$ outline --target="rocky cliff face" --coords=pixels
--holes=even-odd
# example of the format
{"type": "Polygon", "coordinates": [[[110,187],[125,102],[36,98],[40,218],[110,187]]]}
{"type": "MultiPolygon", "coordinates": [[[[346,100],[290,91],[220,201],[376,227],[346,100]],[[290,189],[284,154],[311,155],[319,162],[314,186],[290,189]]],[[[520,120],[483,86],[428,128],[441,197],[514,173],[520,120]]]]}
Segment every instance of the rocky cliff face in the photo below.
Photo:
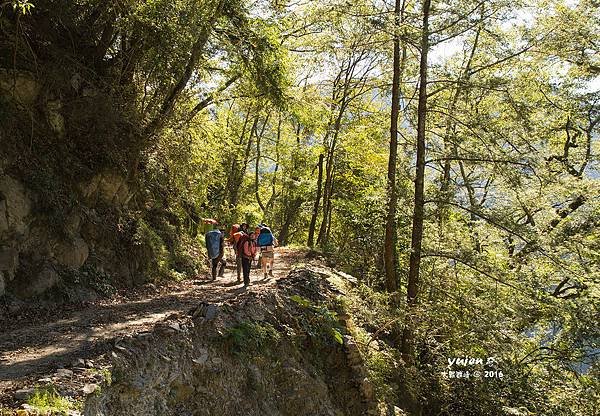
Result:
{"type": "MultiPolygon", "coordinates": [[[[36,163],[25,167],[27,156],[22,153],[24,147],[25,127],[19,119],[25,114],[41,118],[42,124],[31,119],[29,151],[33,144],[34,136],[45,135],[44,142],[51,142],[65,138],[65,124],[61,100],[51,94],[39,77],[29,72],[0,69],[0,102],[3,106],[4,123],[0,129],[0,239],[0,297],[8,293],[22,299],[40,295],[57,285],[66,271],[78,271],[88,260],[93,242],[84,232],[95,204],[71,204],[71,209],[60,213],[60,221],[48,215],[48,198],[69,198],[83,202],[105,200],[116,203],[124,201],[127,188],[123,186],[123,179],[110,174],[97,174],[91,181],[81,178],[81,184],[70,183],[66,178],[54,177],[49,172],[46,178],[42,178],[42,164],[36,163]],[[59,182],[64,189],[73,188],[72,194],[58,195],[47,189],[51,195],[44,195],[44,180],[59,182]],[[31,189],[30,184],[35,184],[37,189],[31,189]],[[35,168],[41,172],[32,172],[35,168]]],[[[35,153],[35,157],[51,163],[50,155],[35,153]]]]}
{"type": "Polygon", "coordinates": [[[120,286],[130,286],[165,276],[176,261],[183,264],[176,272],[192,272],[199,265],[185,255],[186,246],[176,253],[174,247],[182,247],[181,234],[161,204],[148,202],[146,192],[140,192],[142,179],[133,180],[127,172],[135,153],[129,147],[135,141],[127,139],[131,123],[124,122],[119,108],[99,109],[100,104],[109,107],[114,100],[88,82],[84,82],[75,70],[50,68],[35,75],[27,71],[0,69],[0,296],[8,295],[15,305],[29,298],[43,296],[54,299],[67,296],[69,301],[86,300],[97,296],[98,288],[107,282],[120,286]]]}
{"type": "Polygon", "coordinates": [[[99,200],[121,205],[129,195],[124,180],[116,175],[100,174],[94,177],[90,183],[81,183],[81,199],[93,202],[89,205],[65,213],[62,223],[49,223],[47,218],[39,206],[39,195],[27,188],[21,181],[0,169],[0,297],[8,291],[22,299],[42,294],[59,283],[61,274],[67,270],[78,271],[89,259],[90,249],[102,245],[98,224],[102,220],[94,210],[94,202],[99,200]]]}
{"type": "Polygon", "coordinates": [[[120,342],[112,354],[113,363],[111,381],[87,398],[84,413],[89,416],[112,415],[227,415],[264,416],[297,415],[326,416],[378,414],[373,406],[373,390],[351,351],[352,339],[345,332],[344,322],[336,316],[336,290],[325,278],[302,268],[280,280],[268,290],[242,292],[225,303],[219,305],[201,304],[190,312],[190,317],[181,317],[157,327],[155,331],[120,342]]]}

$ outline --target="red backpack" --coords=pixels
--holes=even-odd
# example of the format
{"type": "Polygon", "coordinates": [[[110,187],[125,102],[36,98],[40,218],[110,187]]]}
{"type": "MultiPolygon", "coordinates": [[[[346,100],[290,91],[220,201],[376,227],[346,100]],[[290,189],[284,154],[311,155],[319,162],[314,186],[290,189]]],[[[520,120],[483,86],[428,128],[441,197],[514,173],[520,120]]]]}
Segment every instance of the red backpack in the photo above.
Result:
{"type": "Polygon", "coordinates": [[[257,252],[257,247],[256,242],[252,239],[246,234],[243,234],[240,238],[238,242],[238,251],[242,256],[250,259],[254,258],[257,252]]]}

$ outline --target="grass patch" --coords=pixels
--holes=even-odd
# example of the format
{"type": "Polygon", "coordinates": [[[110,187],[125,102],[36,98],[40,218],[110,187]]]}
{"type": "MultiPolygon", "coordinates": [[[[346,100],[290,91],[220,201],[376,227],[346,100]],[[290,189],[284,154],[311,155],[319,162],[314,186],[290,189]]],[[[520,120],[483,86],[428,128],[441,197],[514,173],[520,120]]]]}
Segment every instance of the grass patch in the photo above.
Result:
{"type": "Polygon", "coordinates": [[[102,377],[104,383],[109,387],[112,383],[112,375],[111,371],[107,368],[99,369],[95,368],[91,368],[93,369],[88,370],[90,374],[99,375],[102,377]]]}
{"type": "Polygon", "coordinates": [[[75,410],[79,407],[77,403],[59,395],[53,387],[45,387],[35,391],[31,397],[27,400],[27,404],[41,414],[63,415],[67,415],[70,410],[75,410]]]}

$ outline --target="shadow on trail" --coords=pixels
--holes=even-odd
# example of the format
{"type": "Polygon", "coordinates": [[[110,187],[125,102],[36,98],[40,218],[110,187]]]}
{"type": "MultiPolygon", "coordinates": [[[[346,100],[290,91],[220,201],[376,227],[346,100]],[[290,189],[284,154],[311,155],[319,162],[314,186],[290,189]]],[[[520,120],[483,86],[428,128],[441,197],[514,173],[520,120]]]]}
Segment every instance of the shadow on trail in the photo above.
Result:
{"type": "Polygon", "coordinates": [[[261,291],[288,273],[294,259],[284,251],[273,277],[257,276],[257,272],[253,270],[249,287],[244,287],[241,282],[237,282],[237,276],[234,270],[215,281],[209,279],[186,282],[173,292],[151,295],[151,298],[132,300],[115,299],[113,303],[104,303],[89,305],[82,305],[77,309],[66,309],[49,319],[40,312],[38,317],[22,322],[14,321],[0,332],[0,381],[14,381],[28,377],[42,375],[61,367],[67,367],[78,358],[89,359],[112,350],[116,338],[150,329],[158,322],[163,321],[173,314],[186,314],[200,302],[221,303],[232,299],[244,293],[261,291]]]}
{"type": "Polygon", "coordinates": [[[268,283],[275,280],[274,279],[273,277],[263,277],[263,278],[259,280],[251,281],[251,284],[261,284],[268,283]]]}
{"type": "Polygon", "coordinates": [[[91,342],[82,342],[77,348],[55,353],[48,355],[17,362],[6,365],[0,365],[0,381],[11,381],[20,379],[24,376],[41,375],[58,368],[65,367],[78,358],[86,359],[95,357],[111,350],[112,346],[112,339],[104,339],[102,340],[95,340],[91,342]]]}
{"type": "Polygon", "coordinates": [[[240,285],[242,283],[235,281],[227,283],[226,283],[221,286],[225,287],[232,287],[240,285]]]}
{"type": "MultiPolygon", "coordinates": [[[[132,301],[116,304],[93,305],[51,322],[42,322],[6,332],[0,335],[0,381],[16,380],[24,376],[43,374],[52,369],[71,364],[77,358],[89,358],[111,350],[114,339],[124,335],[130,335],[148,327],[174,313],[186,313],[200,302],[207,301],[212,303],[226,301],[250,290],[236,281],[208,281],[194,282],[192,290],[182,293],[170,294],[149,299],[132,301]]],[[[252,281],[253,286],[264,282],[252,281]]]]}

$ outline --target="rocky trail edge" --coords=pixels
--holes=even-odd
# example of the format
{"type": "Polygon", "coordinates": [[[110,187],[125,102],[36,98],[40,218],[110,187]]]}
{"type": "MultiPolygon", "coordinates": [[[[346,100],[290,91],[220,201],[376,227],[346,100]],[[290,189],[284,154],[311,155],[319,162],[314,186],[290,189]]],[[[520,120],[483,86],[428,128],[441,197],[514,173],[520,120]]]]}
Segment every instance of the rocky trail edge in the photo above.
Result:
{"type": "MultiPolygon", "coordinates": [[[[243,293],[264,291],[273,286],[277,279],[285,278],[296,260],[304,254],[292,250],[281,248],[276,251],[274,275],[264,279],[260,269],[252,270],[251,284],[247,289],[237,282],[235,269],[227,268],[224,276],[214,281],[209,280],[207,275],[202,279],[173,282],[159,286],[147,285],[137,290],[119,294],[109,298],[85,304],[59,306],[52,308],[31,307],[14,313],[6,312],[0,319],[0,405],[13,403],[19,390],[38,381],[55,381],[62,375],[68,375],[69,380],[75,379],[80,368],[102,368],[105,355],[117,346],[120,339],[149,331],[159,322],[168,323],[170,319],[175,319],[203,302],[216,304],[235,298],[243,293]]],[[[95,380],[78,380],[80,384],[95,380]]]]}

